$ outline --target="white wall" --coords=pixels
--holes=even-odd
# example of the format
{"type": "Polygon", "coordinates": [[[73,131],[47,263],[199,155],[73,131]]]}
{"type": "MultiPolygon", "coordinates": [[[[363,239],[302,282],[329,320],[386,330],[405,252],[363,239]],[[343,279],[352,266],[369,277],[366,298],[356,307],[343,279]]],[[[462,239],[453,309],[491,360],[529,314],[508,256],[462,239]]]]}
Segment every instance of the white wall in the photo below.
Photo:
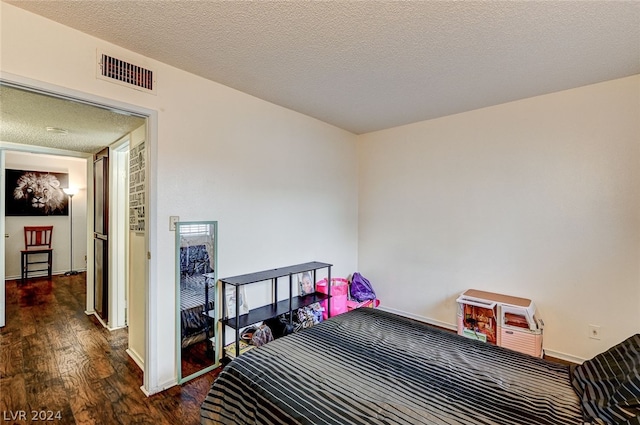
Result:
{"type": "MultiPolygon", "coordinates": [[[[86,266],[85,258],[86,248],[86,160],[74,158],[6,151],[6,169],[41,171],[69,174],[69,186],[81,189],[73,198],[73,270],[84,270],[86,266]]],[[[70,226],[69,216],[7,216],[5,220],[6,232],[9,236],[5,241],[5,277],[11,279],[20,278],[20,250],[24,248],[24,226],[43,225],[53,225],[52,241],[53,255],[53,274],[59,274],[70,270],[70,226]]]]}
{"type": "Polygon", "coordinates": [[[152,60],[138,57],[115,46],[4,3],[0,4],[2,56],[0,71],[157,111],[157,128],[152,128],[149,142],[152,146],[149,182],[158,222],[150,222],[150,237],[156,241],[151,263],[158,266],[150,271],[153,296],[148,302],[159,312],[150,323],[152,364],[145,364],[145,373],[152,377],[147,390],[153,393],[176,381],[175,348],[174,234],[169,231],[169,215],[179,215],[181,220],[217,220],[219,224],[218,259],[220,277],[313,260],[335,263],[334,276],[345,275],[354,271],[357,264],[357,194],[356,141],[351,133],[152,60]],[[157,96],[96,79],[96,48],[104,48],[154,68],[157,76],[157,96]]]}
{"type": "Polygon", "coordinates": [[[640,330],[640,76],[625,78],[359,136],[359,270],[373,281],[384,306],[442,324],[454,325],[456,318],[455,297],[469,287],[534,299],[545,322],[544,349],[586,359],[640,330]],[[589,324],[602,326],[602,341],[589,339],[586,332],[589,324]]]}

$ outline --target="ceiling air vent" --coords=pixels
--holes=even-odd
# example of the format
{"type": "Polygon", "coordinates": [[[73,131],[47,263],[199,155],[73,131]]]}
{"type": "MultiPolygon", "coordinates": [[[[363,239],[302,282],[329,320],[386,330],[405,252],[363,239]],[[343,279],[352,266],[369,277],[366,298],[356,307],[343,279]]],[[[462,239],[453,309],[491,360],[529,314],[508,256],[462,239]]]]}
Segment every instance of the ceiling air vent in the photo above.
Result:
{"type": "Polygon", "coordinates": [[[155,94],[155,81],[154,72],[151,70],[124,60],[112,56],[104,53],[98,52],[98,78],[155,94]]]}

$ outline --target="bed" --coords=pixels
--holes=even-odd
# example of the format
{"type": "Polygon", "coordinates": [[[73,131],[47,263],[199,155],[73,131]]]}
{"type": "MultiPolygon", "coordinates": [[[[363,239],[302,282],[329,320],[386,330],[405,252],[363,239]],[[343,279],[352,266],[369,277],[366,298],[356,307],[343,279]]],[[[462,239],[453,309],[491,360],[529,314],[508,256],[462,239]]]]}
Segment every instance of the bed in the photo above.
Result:
{"type": "Polygon", "coordinates": [[[284,337],[246,353],[229,363],[216,379],[201,407],[201,424],[443,424],[518,424],[535,425],[601,424],[605,423],[638,424],[640,409],[640,334],[635,336],[580,366],[574,368],[466,338],[377,309],[361,308],[333,318],[304,331],[284,337]]]}
{"type": "MultiPolygon", "coordinates": [[[[212,273],[211,258],[208,247],[204,244],[198,244],[180,247],[180,303],[181,325],[181,344],[184,348],[206,339],[206,317],[202,314],[205,307],[205,293],[206,285],[210,286],[210,295],[214,293],[214,281],[206,278],[205,274],[212,273]]],[[[213,309],[213,300],[209,300],[209,310],[213,309]]]]}

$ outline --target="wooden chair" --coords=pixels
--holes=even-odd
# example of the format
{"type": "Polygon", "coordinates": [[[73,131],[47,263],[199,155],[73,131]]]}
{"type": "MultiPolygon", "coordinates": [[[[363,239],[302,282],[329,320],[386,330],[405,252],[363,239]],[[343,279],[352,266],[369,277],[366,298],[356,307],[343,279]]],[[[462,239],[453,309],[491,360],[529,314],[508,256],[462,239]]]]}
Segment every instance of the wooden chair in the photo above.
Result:
{"type": "Polygon", "coordinates": [[[53,226],[24,226],[25,249],[21,251],[21,282],[23,283],[28,277],[29,272],[46,271],[49,279],[52,275],[52,250],[51,246],[53,226]],[[29,269],[29,266],[36,264],[47,264],[47,268],[29,269]],[[38,255],[35,260],[30,261],[30,255],[38,255]],[[46,254],[47,260],[42,260],[42,254],[46,254]]]}

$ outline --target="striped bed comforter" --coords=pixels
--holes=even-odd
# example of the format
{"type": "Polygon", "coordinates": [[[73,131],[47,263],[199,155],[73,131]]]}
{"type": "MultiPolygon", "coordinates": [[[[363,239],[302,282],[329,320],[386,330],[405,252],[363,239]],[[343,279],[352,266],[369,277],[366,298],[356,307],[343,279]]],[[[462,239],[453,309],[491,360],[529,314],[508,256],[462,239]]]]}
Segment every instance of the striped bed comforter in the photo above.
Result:
{"type": "MultiPolygon", "coordinates": [[[[204,340],[206,336],[204,332],[207,320],[203,313],[205,301],[205,287],[206,281],[204,277],[200,275],[196,276],[183,277],[181,282],[180,297],[181,327],[181,346],[184,348],[190,345],[204,340]]],[[[209,300],[209,310],[213,309],[214,304],[213,300],[209,300]]],[[[210,285],[210,293],[214,292],[213,285],[210,285]]]]}
{"type": "Polygon", "coordinates": [[[333,318],[304,331],[284,337],[244,354],[227,365],[217,378],[201,406],[201,424],[329,424],[337,425],[360,424],[443,424],[558,425],[583,424],[579,399],[572,387],[568,367],[463,337],[380,310],[361,308],[333,318]]]}

